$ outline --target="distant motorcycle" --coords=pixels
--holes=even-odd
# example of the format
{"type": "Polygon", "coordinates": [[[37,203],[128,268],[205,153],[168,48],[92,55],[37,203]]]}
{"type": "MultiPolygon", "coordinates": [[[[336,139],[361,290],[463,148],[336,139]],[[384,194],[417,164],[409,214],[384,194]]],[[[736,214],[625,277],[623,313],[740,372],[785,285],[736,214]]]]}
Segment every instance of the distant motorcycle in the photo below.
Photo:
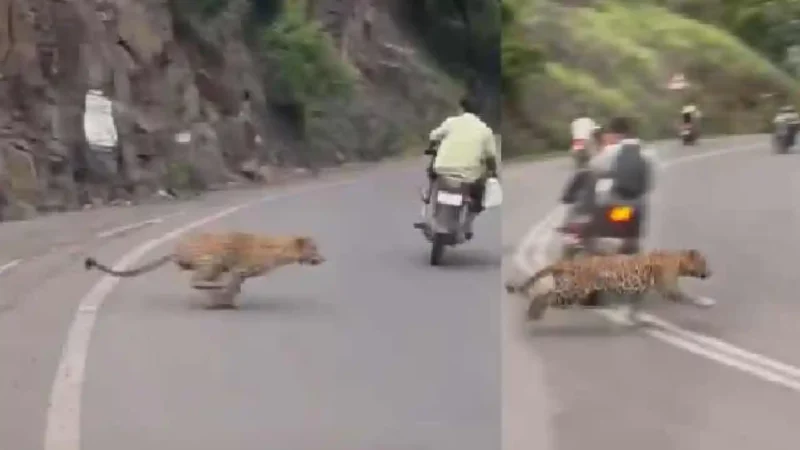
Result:
{"type": "Polygon", "coordinates": [[[787,154],[795,144],[796,136],[798,129],[798,124],[794,123],[780,122],[776,124],[773,136],[773,149],[776,154],[787,154]]]}

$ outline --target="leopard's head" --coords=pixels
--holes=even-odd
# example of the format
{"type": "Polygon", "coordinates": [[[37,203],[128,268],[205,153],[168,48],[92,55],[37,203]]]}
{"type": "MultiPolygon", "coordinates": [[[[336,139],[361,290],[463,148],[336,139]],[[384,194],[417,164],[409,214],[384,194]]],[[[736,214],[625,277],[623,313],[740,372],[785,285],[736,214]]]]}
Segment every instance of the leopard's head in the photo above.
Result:
{"type": "Polygon", "coordinates": [[[703,279],[710,277],[712,273],[707,262],[707,257],[700,251],[695,249],[681,250],[680,259],[680,266],[679,268],[682,275],[703,279]]]}
{"type": "Polygon", "coordinates": [[[325,262],[326,260],[319,251],[316,241],[310,237],[303,236],[301,237],[296,237],[293,242],[297,256],[297,260],[300,264],[316,266],[325,262]]]}

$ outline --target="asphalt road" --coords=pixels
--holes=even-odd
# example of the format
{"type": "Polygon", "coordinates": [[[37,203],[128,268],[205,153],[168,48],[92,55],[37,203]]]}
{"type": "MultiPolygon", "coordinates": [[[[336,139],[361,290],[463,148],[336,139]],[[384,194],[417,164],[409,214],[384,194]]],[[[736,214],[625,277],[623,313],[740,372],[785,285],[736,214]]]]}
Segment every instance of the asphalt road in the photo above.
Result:
{"type": "MultiPolygon", "coordinates": [[[[483,450],[500,447],[500,309],[497,301],[502,253],[499,210],[480,217],[474,241],[445,254],[446,267],[428,267],[426,240],[411,226],[419,213],[418,188],[424,179],[424,165],[394,165],[339,182],[292,187],[197,228],[208,230],[236,229],[315,236],[329,263],[318,267],[291,267],[245,284],[238,311],[210,311],[203,309],[204,298],[188,289],[186,275],[170,268],[112,286],[96,272],[82,272],[79,258],[88,252],[111,264],[141,244],[222,209],[222,204],[181,206],[183,213],[116,239],[97,242],[68,256],[53,253],[42,260],[22,263],[0,277],[3,286],[15,287],[17,295],[0,318],[0,449],[41,450],[46,432],[45,450],[237,449],[328,450],[483,450]],[[45,282],[34,277],[49,270],[53,277],[45,282]]],[[[168,243],[153,249],[143,259],[159,255],[168,249],[168,243]]],[[[249,201],[253,193],[229,203],[249,201]]]]}
{"type": "MultiPolygon", "coordinates": [[[[800,161],[796,155],[779,156],[770,154],[765,136],[705,141],[697,148],[681,148],[671,144],[657,146],[660,159],[669,166],[659,177],[649,247],[698,248],[707,253],[715,274],[710,280],[682,282],[687,291],[716,299],[719,305],[710,311],[656,302],[647,308],[657,323],[635,331],[591,312],[549,312],[544,321],[535,325],[521,324],[525,303],[504,295],[505,331],[504,386],[511,400],[506,407],[507,436],[519,443],[507,449],[577,450],[594,449],[636,450],[645,448],[655,450],[797,449],[797,419],[800,415],[800,363],[798,316],[796,255],[800,254],[800,241],[794,236],[800,225],[800,161]]],[[[527,229],[545,217],[555,205],[532,194],[525,200],[509,194],[503,230],[505,244],[527,242],[519,257],[530,262],[536,256],[553,258],[557,241],[527,229]]],[[[559,185],[568,172],[566,163],[559,161],[530,165],[516,170],[531,194],[546,180],[548,186],[559,185]]],[[[504,260],[505,277],[519,275],[511,257],[504,260]]]]}
{"type": "Polygon", "coordinates": [[[707,141],[696,148],[657,147],[664,161],[683,159],[660,176],[651,234],[654,245],[699,247],[708,253],[716,275],[704,283],[686,283],[687,288],[720,301],[710,312],[655,303],[650,310],[675,329],[630,330],[589,312],[555,312],[533,328],[520,323],[524,304],[501,293],[501,276],[513,276],[516,250],[522,241],[524,258],[553,255],[546,226],[531,234],[529,228],[547,217],[570,168],[562,159],[509,168],[504,177],[506,204],[478,219],[475,241],[446,253],[446,267],[428,267],[426,243],[411,225],[419,211],[417,196],[424,164],[391,165],[364,174],[264,192],[224,193],[191,203],[72,215],[55,225],[44,219],[34,229],[0,226],[0,241],[13,249],[0,264],[18,262],[0,275],[0,450],[217,450],[224,447],[240,450],[585,450],[795,449],[798,432],[792,427],[800,411],[800,377],[766,357],[800,366],[796,342],[792,257],[800,245],[792,236],[800,216],[793,199],[800,189],[798,156],[775,156],[757,147],[763,136],[707,141]],[[160,255],[170,247],[167,239],[188,225],[207,230],[241,229],[315,235],[329,261],[325,266],[284,268],[270,277],[246,282],[238,311],[207,311],[202,308],[203,297],[188,290],[186,276],[171,268],[117,283],[80,268],[80,260],[87,252],[105,261],[160,255]],[[696,337],[719,339],[764,356],[744,362],[744,355],[722,357],[719,341],[700,350],[686,343],[696,337]],[[153,222],[110,236],[105,231],[149,221],[153,222]]]}

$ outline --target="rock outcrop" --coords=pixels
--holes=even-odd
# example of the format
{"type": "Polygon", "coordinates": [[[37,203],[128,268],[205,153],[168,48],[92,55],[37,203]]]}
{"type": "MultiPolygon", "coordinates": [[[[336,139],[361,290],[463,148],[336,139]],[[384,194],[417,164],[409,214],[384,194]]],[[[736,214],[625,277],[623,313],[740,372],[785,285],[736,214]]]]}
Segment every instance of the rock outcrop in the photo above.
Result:
{"type": "Polygon", "coordinates": [[[309,13],[316,16],[334,39],[342,60],[357,70],[355,97],[320,103],[302,135],[294,130],[291,107],[273,100],[264,85],[266,67],[247,42],[245,24],[252,5],[246,0],[230,0],[215,17],[201,22],[180,10],[179,0],[0,0],[0,131],[0,219],[24,218],[42,211],[64,210],[119,199],[137,199],[164,190],[199,190],[228,183],[276,176],[284,167],[314,167],[354,160],[376,160],[404,149],[416,135],[439,120],[458,92],[448,78],[433,68],[413,46],[392,15],[393,2],[362,0],[320,0],[309,4],[309,13]],[[84,94],[90,89],[101,89],[114,103],[114,117],[119,137],[119,147],[105,152],[88,147],[83,132],[84,94]]]}

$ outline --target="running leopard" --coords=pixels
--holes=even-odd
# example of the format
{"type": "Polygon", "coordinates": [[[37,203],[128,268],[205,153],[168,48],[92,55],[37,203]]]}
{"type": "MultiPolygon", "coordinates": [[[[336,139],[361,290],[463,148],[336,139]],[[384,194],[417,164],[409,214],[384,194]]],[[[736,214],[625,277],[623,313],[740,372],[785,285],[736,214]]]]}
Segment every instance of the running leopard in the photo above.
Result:
{"type": "Polygon", "coordinates": [[[124,270],[116,270],[91,258],[86,259],[84,265],[87,270],[95,268],[108,274],[119,277],[134,277],[157,269],[172,261],[182,271],[192,271],[191,287],[198,290],[210,291],[213,300],[212,307],[219,308],[235,308],[234,300],[246,279],[265,275],[280,267],[295,263],[311,265],[318,265],[325,262],[314,239],[306,236],[272,236],[242,232],[222,232],[220,233],[200,233],[188,236],[178,242],[171,253],[132,269],[124,270]]]}
{"type": "Polygon", "coordinates": [[[561,260],[543,268],[529,278],[518,284],[506,283],[506,290],[510,293],[519,293],[532,299],[527,314],[529,320],[540,320],[549,307],[563,309],[582,306],[594,292],[612,293],[630,298],[630,318],[636,320],[644,293],[654,290],[667,300],[679,303],[686,303],[701,307],[713,306],[713,302],[708,299],[690,296],[679,289],[678,282],[680,277],[708,278],[711,274],[705,255],[694,249],[685,250],[659,250],[633,255],[610,255],[581,257],[569,260],[561,260]],[[537,293],[533,292],[534,285],[540,280],[549,275],[553,275],[554,287],[546,292],[537,293]]]}

